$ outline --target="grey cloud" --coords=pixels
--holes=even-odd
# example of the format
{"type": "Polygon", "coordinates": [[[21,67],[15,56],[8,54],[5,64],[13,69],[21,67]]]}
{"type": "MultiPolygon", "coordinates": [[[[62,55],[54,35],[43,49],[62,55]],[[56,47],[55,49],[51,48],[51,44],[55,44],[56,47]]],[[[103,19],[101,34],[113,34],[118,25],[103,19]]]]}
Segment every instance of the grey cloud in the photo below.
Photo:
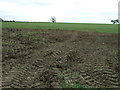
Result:
{"type": "Polygon", "coordinates": [[[51,3],[39,2],[34,2],[31,4],[40,5],[50,5],[51,3]]]}
{"type": "Polygon", "coordinates": [[[43,2],[32,0],[25,1],[15,0],[2,0],[4,1],[0,1],[0,2],[9,3],[14,3],[18,5],[43,5],[43,6],[47,5],[51,5],[51,3],[49,2],[43,2]]]}
{"type": "Polygon", "coordinates": [[[27,2],[21,2],[23,3],[19,3],[17,4],[24,5],[37,5],[42,6],[51,5],[51,3],[43,2],[29,2],[25,3],[27,2]]]}
{"type": "Polygon", "coordinates": [[[100,15],[118,15],[118,13],[116,12],[101,12],[100,15]]]}
{"type": "Polygon", "coordinates": [[[0,2],[15,2],[17,0],[3,0],[1,1],[0,2]]]}
{"type": "Polygon", "coordinates": [[[0,11],[1,15],[0,13],[0,18],[7,20],[6,19],[16,20],[20,18],[21,17],[23,17],[23,15],[19,13],[7,11],[0,11]]]}

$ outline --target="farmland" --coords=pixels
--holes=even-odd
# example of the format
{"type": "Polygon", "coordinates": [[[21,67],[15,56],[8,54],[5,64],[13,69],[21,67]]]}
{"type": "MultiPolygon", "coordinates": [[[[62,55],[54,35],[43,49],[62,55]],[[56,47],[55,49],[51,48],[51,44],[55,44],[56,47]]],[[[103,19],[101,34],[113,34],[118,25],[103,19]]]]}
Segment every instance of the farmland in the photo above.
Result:
{"type": "Polygon", "coordinates": [[[61,30],[74,30],[85,31],[100,32],[114,33],[118,33],[118,25],[116,24],[99,24],[85,23],[49,23],[43,22],[45,23],[37,22],[3,22],[3,28],[9,28],[24,29],[46,29],[61,30]]]}
{"type": "Polygon", "coordinates": [[[119,88],[120,84],[119,77],[120,68],[118,62],[118,26],[110,24],[90,24],[68,23],[42,23],[20,22],[3,22],[2,39],[2,44],[3,48],[2,53],[3,53],[2,68],[2,74],[3,72],[2,80],[3,78],[2,85],[3,88],[119,88]]]}

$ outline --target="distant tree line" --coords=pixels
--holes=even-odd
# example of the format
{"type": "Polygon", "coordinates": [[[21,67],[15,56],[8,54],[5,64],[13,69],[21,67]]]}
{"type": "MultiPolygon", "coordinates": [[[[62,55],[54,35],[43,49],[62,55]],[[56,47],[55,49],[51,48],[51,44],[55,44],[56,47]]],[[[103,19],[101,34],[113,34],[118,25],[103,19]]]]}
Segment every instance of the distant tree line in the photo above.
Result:
{"type": "Polygon", "coordinates": [[[15,20],[9,20],[11,21],[7,20],[3,20],[2,18],[0,18],[0,22],[15,22],[15,20]]]}
{"type": "Polygon", "coordinates": [[[119,24],[119,20],[117,18],[116,20],[112,20],[110,21],[114,24],[118,24],[117,23],[119,24]]]}
{"type": "Polygon", "coordinates": [[[16,22],[14,20],[12,21],[4,20],[1,22],[16,22]]]}

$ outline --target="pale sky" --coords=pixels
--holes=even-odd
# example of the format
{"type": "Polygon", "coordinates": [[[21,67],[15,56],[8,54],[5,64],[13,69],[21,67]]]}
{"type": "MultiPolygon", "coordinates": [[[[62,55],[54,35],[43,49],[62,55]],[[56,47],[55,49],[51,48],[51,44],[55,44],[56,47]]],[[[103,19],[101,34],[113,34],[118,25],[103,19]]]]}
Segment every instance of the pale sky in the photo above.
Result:
{"type": "Polygon", "coordinates": [[[117,19],[118,17],[118,4],[119,0],[0,0],[0,18],[7,20],[25,21],[29,21],[46,22],[50,22],[51,15],[56,17],[56,21],[59,22],[84,23],[111,23],[110,21],[113,19],[117,19]]]}

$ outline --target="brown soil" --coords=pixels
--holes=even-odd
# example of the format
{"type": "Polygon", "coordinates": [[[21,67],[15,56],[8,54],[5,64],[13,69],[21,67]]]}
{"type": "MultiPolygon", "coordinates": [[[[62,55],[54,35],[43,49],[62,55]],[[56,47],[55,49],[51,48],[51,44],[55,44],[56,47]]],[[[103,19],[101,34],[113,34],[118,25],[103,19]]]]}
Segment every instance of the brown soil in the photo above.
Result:
{"type": "Polygon", "coordinates": [[[93,32],[70,31],[56,30],[31,30],[25,29],[27,30],[19,29],[3,29],[3,57],[2,64],[3,74],[2,79],[3,77],[2,86],[4,88],[62,88],[64,83],[68,83],[66,84],[71,88],[75,85],[81,85],[86,88],[90,87],[95,88],[95,87],[110,88],[110,87],[115,88],[113,87],[119,88],[120,84],[120,81],[118,80],[120,69],[118,69],[118,59],[117,55],[118,49],[118,35],[116,34],[101,33],[93,32]]]}

